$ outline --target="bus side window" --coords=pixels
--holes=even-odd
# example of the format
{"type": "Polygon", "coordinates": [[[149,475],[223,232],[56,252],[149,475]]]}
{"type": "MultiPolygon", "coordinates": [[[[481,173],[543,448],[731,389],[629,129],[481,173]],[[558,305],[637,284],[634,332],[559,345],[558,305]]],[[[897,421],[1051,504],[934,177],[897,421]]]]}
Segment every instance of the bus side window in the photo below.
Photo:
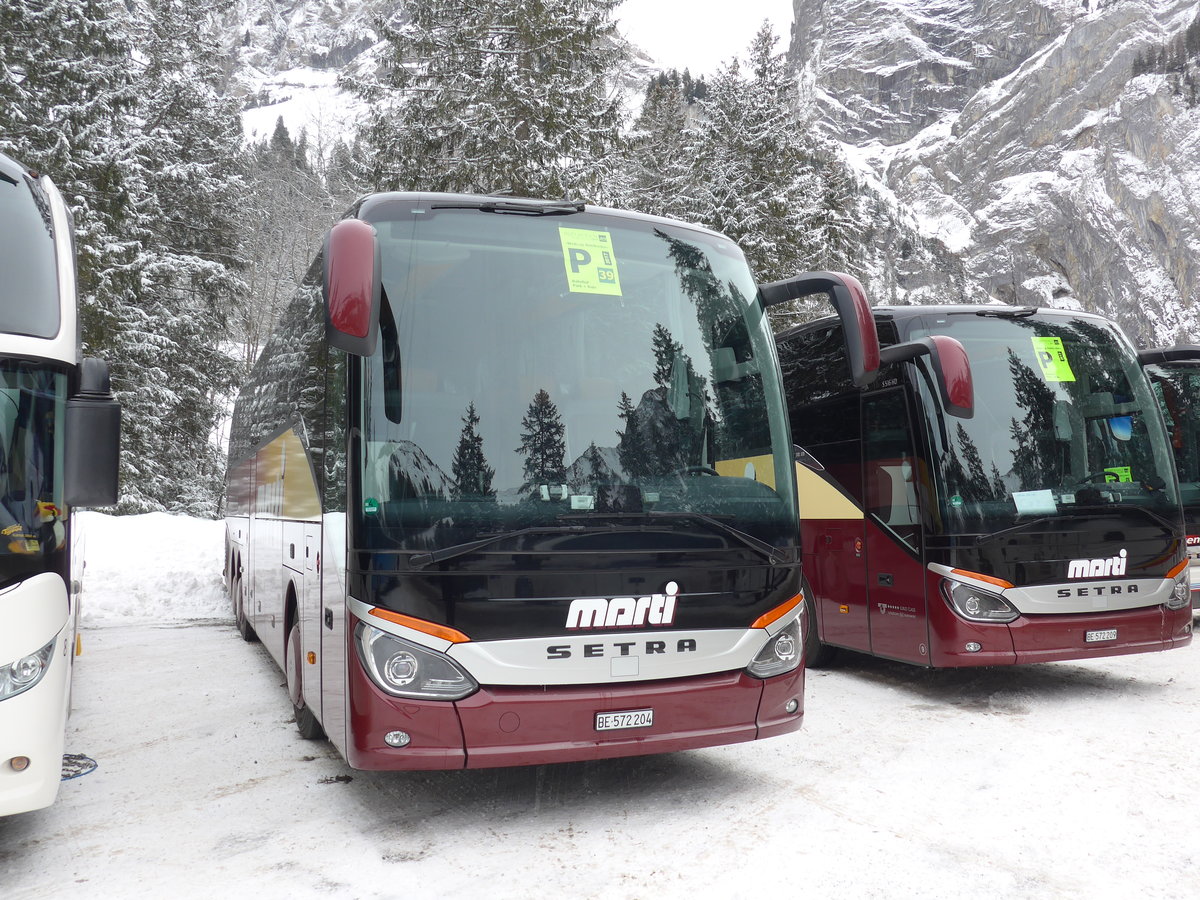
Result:
{"type": "Polygon", "coordinates": [[[865,398],[863,406],[863,437],[866,510],[878,518],[914,550],[920,547],[920,513],[915,481],[917,464],[912,448],[911,429],[903,393],[895,390],[865,398]]]}

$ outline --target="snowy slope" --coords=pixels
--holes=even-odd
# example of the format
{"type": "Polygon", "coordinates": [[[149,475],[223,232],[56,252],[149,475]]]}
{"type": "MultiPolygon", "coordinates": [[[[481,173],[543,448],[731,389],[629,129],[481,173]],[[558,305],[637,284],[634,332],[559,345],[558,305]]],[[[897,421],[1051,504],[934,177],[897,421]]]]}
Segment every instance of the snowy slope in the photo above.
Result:
{"type": "Polygon", "coordinates": [[[933,672],[850,655],[838,668],[809,673],[804,730],[769,741],[637,759],[471,772],[377,773],[350,771],[326,743],[301,740],[292,724],[282,675],[260,646],[241,642],[219,596],[222,523],[156,515],[116,519],[85,515],[89,562],[83,635],[67,749],[96,759],[95,772],[64,784],[57,804],[46,810],[0,820],[0,882],[5,900],[56,898],[356,897],[531,898],[851,897],[1194,898],[1200,874],[1194,836],[1200,813],[1193,762],[1200,739],[1200,660],[1196,646],[1168,653],[1005,669],[933,672]]]}
{"type": "Polygon", "coordinates": [[[1200,106],[1191,106],[1165,74],[1133,74],[1138,57],[1179,37],[1198,14],[1194,0],[994,0],[921,0],[854,0],[842,4],[795,0],[797,22],[791,51],[825,127],[849,146],[851,157],[889,187],[900,205],[912,208],[924,232],[964,255],[969,279],[989,296],[1008,302],[1085,308],[1112,315],[1141,343],[1200,340],[1196,309],[1200,286],[1200,106]]]}

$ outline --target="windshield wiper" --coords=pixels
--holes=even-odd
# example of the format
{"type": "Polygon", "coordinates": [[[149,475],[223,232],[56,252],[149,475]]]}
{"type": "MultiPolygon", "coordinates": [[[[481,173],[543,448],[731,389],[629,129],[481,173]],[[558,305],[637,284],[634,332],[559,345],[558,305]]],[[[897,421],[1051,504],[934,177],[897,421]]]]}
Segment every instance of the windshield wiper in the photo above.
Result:
{"type": "Polygon", "coordinates": [[[1106,515],[1131,510],[1136,510],[1144,513],[1167,529],[1177,529],[1178,524],[1158,513],[1145,507],[1128,504],[1105,504],[1100,505],[1076,506],[1073,512],[1050,516],[1043,516],[997,531],[986,534],[975,535],[975,544],[979,545],[1014,532],[1022,531],[1036,526],[1066,521],[1088,520],[1096,518],[1097,514],[1106,515]]]}
{"type": "Polygon", "coordinates": [[[779,565],[786,561],[786,556],[780,549],[717,518],[703,513],[680,511],[662,511],[664,512],[571,514],[559,516],[560,520],[596,521],[598,519],[627,519],[635,521],[657,521],[665,519],[678,519],[701,522],[736,540],[762,556],[773,565],[779,565]]]}
{"type": "Polygon", "coordinates": [[[414,569],[422,569],[432,565],[476,552],[501,541],[534,534],[549,535],[614,532],[616,524],[589,525],[598,520],[632,520],[643,524],[648,521],[659,522],[666,519],[678,519],[702,522],[739,542],[763,556],[770,564],[777,565],[787,561],[784,553],[772,545],[708,515],[691,512],[643,512],[639,513],[583,514],[564,514],[556,518],[565,524],[554,526],[535,526],[490,535],[477,540],[449,546],[426,553],[417,554],[409,558],[409,565],[414,569]]]}
{"type": "Polygon", "coordinates": [[[1165,516],[1149,508],[1133,504],[1115,503],[1113,504],[1091,505],[1081,508],[1092,510],[1103,513],[1122,512],[1129,510],[1134,510],[1144,513],[1157,523],[1170,530],[1181,528],[1181,523],[1173,521],[1165,516]]]}
{"type": "Polygon", "coordinates": [[[981,310],[976,312],[976,315],[984,317],[1009,318],[1013,319],[1030,317],[1038,312],[1038,307],[1017,307],[1015,308],[1001,308],[981,310]]]}
{"type": "Polygon", "coordinates": [[[585,211],[585,203],[581,201],[566,200],[554,201],[499,197],[485,197],[475,200],[460,200],[430,204],[432,209],[473,209],[485,212],[531,215],[569,215],[585,211]]]}
{"type": "Polygon", "coordinates": [[[415,569],[421,569],[433,564],[469,554],[504,540],[532,534],[559,534],[585,531],[581,526],[542,526],[538,527],[529,527],[493,534],[481,539],[445,547],[426,553],[417,554],[409,558],[409,565],[415,569]]]}

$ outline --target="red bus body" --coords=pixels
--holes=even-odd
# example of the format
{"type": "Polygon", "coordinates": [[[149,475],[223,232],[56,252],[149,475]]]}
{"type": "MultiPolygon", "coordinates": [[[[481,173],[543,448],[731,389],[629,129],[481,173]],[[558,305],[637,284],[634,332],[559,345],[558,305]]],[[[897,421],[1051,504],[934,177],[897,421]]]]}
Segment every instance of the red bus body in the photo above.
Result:
{"type": "Polygon", "coordinates": [[[741,251],[719,234],[661,219],[567,204],[459,195],[385,194],[368,198],[334,229],[240,394],[232,425],[227,507],[227,578],[239,629],[247,640],[259,639],[285,673],[298,724],[305,737],[327,736],[353,768],[445,769],[524,765],[669,752],[772,737],[799,729],[803,718],[802,618],[794,469],[773,341],[741,251]]]}
{"type": "Polygon", "coordinates": [[[948,410],[928,359],[887,364],[874,385],[863,391],[839,376],[839,324],[825,319],[778,336],[794,440],[824,466],[799,470],[805,583],[814,627],[809,652],[839,647],[928,667],[1010,665],[1165,650],[1186,645],[1192,638],[1182,517],[1162,423],[1128,343],[1114,326],[1094,315],[987,307],[877,308],[876,320],[887,361],[890,345],[936,335],[957,337],[966,349],[975,387],[974,410],[961,417],[948,410]],[[1038,356],[1047,347],[1063,350],[1061,362],[1038,356]]]}

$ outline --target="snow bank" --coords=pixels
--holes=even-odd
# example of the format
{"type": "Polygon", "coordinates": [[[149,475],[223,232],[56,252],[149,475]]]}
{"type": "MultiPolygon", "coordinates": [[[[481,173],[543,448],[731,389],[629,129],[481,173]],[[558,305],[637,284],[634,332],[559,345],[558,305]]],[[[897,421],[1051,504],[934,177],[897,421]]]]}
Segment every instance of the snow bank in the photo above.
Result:
{"type": "Polygon", "coordinates": [[[84,625],[225,618],[231,616],[222,577],[225,522],[156,513],[134,516],[111,516],[86,510],[78,515],[85,562],[82,614],[84,625]]]}

